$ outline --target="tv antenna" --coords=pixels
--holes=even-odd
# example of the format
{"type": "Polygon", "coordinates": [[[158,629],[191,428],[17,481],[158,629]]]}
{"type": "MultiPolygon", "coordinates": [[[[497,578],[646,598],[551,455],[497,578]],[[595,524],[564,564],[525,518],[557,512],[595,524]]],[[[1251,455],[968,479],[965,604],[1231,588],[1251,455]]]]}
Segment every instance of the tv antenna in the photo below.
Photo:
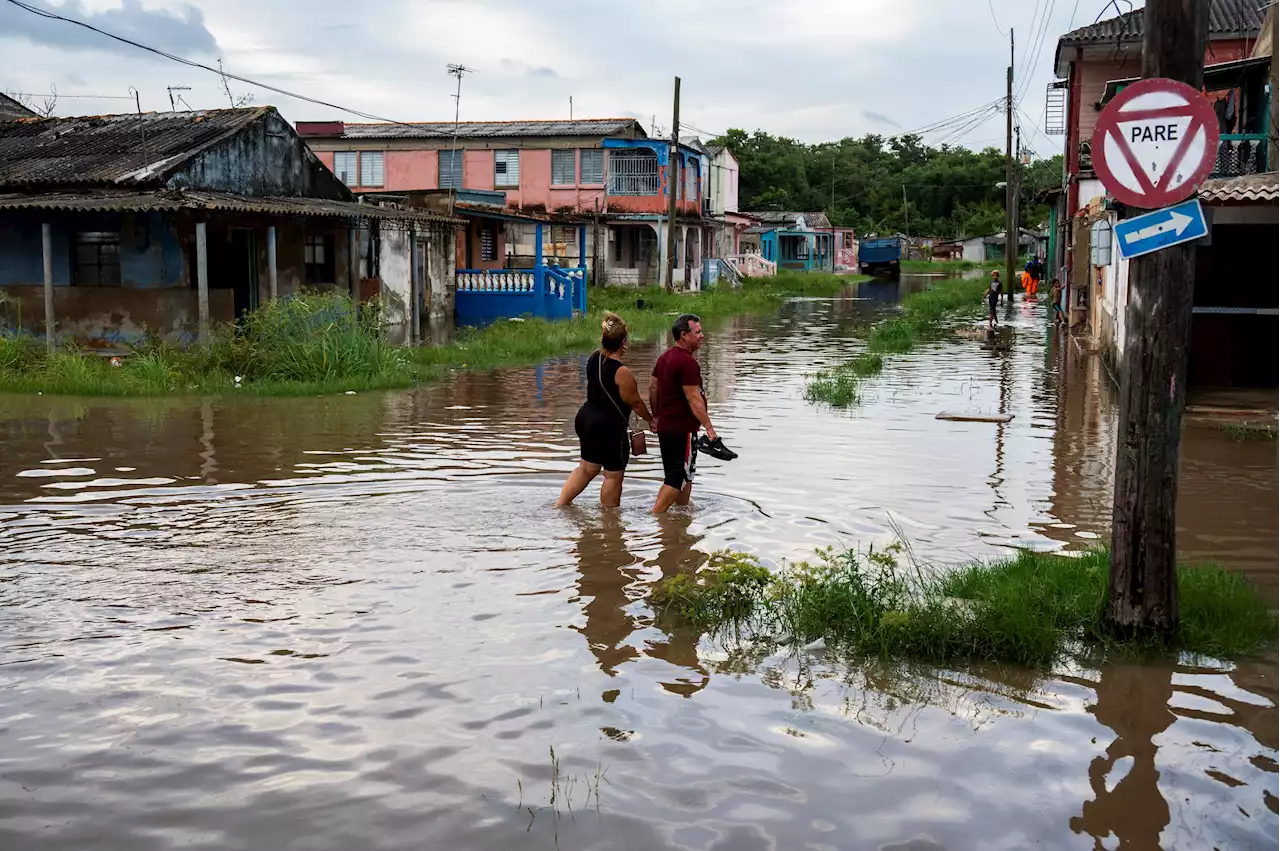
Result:
{"type": "Polygon", "coordinates": [[[177,103],[184,103],[180,92],[191,91],[191,87],[185,86],[168,86],[167,88],[171,105],[171,111],[176,111],[177,103]],[[175,92],[177,94],[175,99],[175,92]]]}
{"type": "MultiPolygon", "coordinates": [[[[460,64],[448,64],[447,69],[448,74],[455,77],[457,81],[456,93],[452,96],[455,100],[455,123],[451,151],[451,172],[453,165],[457,166],[457,185],[451,185],[449,208],[449,216],[453,214],[457,191],[461,182],[463,170],[461,164],[457,162],[457,147],[460,116],[460,104],[462,79],[465,74],[474,73],[475,70],[460,64]]],[[[455,183],[451,179],[451,184],[455,183]]]]}

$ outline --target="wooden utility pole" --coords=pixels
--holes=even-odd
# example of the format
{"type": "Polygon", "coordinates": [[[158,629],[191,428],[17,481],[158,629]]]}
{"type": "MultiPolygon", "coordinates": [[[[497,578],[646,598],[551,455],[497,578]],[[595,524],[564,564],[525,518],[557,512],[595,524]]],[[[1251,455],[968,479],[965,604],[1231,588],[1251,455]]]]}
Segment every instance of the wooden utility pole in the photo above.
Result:
{"type": "Polygon", "coordinates": [[[1280,161],[1280,145],[1278,145],[1278,124],[1280,124],[1280,111],[1278,107],[1280,99],[1277,95],[1280,91],[1280,67],[1277,62],[1280,45],[1280,8],[1273,2],[1267,10],[1264,25],[1270,32],[1270,70],[1271,92],[1269,108],[1269,138],[1267,150],[1268,171],[1276,171],[1280,161]]]}
{"type": "Polygon", "coordinates": [[[1005,288],[1008,301],[1013,301],[1013,284],[1017,243],[1015,232],[1014,199],[1013,106],[1014,56],[1014,31],[1010,27],[1010,63],[1007,69],[1006,120],[1006,191],[1005,288]]]}
{"type": "MultiPolygon", "coordinates": [[[[1193,243],[1184,243],[1133,259],[1130,263],[1126,342],[1121,366],[1118,441],[1115,475],[1107,618],[1111,627],[1122,633],[1150,631],[1168,634],[1178,623],[1176,567],[1176,507],[1182,410],[1186,395],[1187,351],[1192,315],[1196,249],[1193,243]]],[[[1170,78],[1201,90],[1208,26],[1208,4],[1200,0],[1148,0],[1144,13],[1143,78],[1170,78]]]]}
{"type": "Polygon", "coordinates": [[[668,208],[666,255],[666,286],[669,292],[674,290],[674,271],[676,262],[675,226],[677,211],[677,196],[680,189],[679,148],[679,116],[681,79],[677,76],[674,80],[674,98],[671,149],[666,172],[669,197],[668,208]]]}

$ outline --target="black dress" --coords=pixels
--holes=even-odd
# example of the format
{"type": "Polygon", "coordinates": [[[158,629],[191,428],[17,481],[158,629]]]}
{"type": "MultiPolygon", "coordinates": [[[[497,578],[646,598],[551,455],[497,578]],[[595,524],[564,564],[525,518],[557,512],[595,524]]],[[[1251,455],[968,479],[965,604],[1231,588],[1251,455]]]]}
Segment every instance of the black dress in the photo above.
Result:
{"type": "Polygon", "coordinates": [[[631,408],[623,400],[616,381],[616,374],[623,364],[613,358],[603,357],[597,350],[587,361],[587,400],[581,407],[575,419],[575,429],[580,441],[580,457],[588,463],[601,465],[604,470],[614,472],[625,470],[629,457],[628,427],[631,408]]]}

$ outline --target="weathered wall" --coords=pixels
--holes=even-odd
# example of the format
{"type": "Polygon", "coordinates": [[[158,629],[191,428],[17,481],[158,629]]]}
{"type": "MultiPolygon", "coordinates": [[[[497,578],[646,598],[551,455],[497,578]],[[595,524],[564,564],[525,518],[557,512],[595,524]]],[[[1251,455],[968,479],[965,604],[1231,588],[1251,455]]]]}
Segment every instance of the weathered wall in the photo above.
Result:
{"type": "Polygon", "coordinates": [[[380,275],[388,325],[399,326],[409,321],[411,309],[411,285],[413,236],[407,228],[393,228],[383,226],[380,231],[380,275]]]}
{"type": "Polygon", "coordinates": [[[274,111],[260,121],[198,155],[190,164],[169,179],[168,185],[257,196],[305,196],[335,200],[352,200],[351,192],[296,134],[290,125],[274,111]]]}
{"type": "MultiPolygon", "coordinates": [[[[122,288],[152,288],[179,287],[188,285],[183,252],[178,230],[168,217],[161,213],[141,214],[59,215],[51,216],[53,247],[53,276],[55,286],[70,286],[72,277],[71,235],[78,232],[103,231],[118,233],[120,237],[119,250],[122,288]]],[[[41,216],[30,214],[0,215],[0,285],[44,284],[41,216]]]]}
{"type": "MultiPolygon", "coordinates": [[[[198,296],[194,289],[150,289],[62,287],[55,290],[54,312],[57,322],[57,334],[60,340],[74,339],[96,347],[108,348],[141,343],[148,333],[153,333],[174,344],[186,345],[195,341],[198,328],[198,296]]],[[[19,300],[23,327],[32,334],[44,336],[44,301],[43,286],[8,286],[4,291],[19,300]]],[[[211,319],[215,325],[233,320],[233,298],[230,290],[211,290],[209,294],[211,319]]],[[[13,317],[17,312],[6,307],[6,313],[13,317]]]]}

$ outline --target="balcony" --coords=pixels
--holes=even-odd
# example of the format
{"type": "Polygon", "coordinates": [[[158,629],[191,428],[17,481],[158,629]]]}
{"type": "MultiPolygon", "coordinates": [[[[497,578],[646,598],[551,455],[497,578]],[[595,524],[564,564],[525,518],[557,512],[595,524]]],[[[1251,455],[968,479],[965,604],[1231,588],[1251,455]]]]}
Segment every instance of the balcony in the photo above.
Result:
{"type": "Polygon", "coordinates": [[[1211,176],[1217,178],[1233,177],[1268,172],[1268,139],[1266,134],[1252,133],[1242,134],[1221,134],[1217,157],[1211,176]]]}

